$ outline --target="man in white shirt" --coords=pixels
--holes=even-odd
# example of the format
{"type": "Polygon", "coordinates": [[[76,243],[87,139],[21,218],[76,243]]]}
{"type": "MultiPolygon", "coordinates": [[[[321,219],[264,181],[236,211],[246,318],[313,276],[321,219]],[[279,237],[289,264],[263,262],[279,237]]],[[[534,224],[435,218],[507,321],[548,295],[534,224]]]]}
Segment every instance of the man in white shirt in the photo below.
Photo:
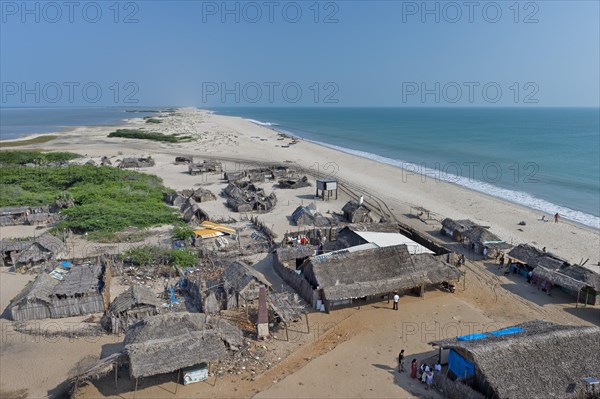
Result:
{"type": "Polygon", "coordinates": [[[394,310],[398,310],[399,295],[396,293],[395,292],[393,299],[393,308],[394,310]]]}

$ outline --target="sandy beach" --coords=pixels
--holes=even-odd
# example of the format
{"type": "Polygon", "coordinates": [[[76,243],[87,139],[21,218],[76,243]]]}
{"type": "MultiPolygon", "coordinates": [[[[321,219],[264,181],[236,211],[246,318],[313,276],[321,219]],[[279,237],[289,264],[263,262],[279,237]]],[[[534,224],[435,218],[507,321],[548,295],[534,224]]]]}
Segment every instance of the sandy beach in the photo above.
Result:
{"type": "MultiPolygon", "coordinates": [[[[286,163],[306,170],[312,183],[316,177],[336,177],[346,188],[335,201],[314,200],[314,186],[296,190],[277,190],[278,202],[273,211],[259,215],[260,220],[280,236],[297,228],[287,219],[296,207],[314,201],[322,214],[338,212],[348,199],[361,196],[381,214],[394,218],[442,242],[447,239],[439,234],[441,220],[447,217],[472,220],[490,227],[491,231],[511,244],[530,243],[575,263],[588,260],[585,266],[600,272],[600,231],[562,219],[558,223],[541,221],[542,213],[449,183],[416,175],[398,168],[305,141],[283,137],[276,131],[237,117],[224,116],[201,110],[187,108],[178,110],[176,115],[163,118],[163,123],[150,126],[140,119],[129,119],[121,128],[141,128],[166,134],[192,135],[194,141],[176,144],[107,137],[116,127],[77,127],[60,134],[52,141],[16,148],[69,151],[84,155],[80,162],[108,157],[113,161],[131,156],[152,156],[157,165],[139,170],[160,176],[166,186],[178,190],[201,185],[218,194],[226,185],[217,175],[190,176],[185,165],[174,165],[174,156],[191,155],[197,160],[208,159],[222,160],[227,171],[236,170],[258,163],[286,163]],[[416,206],[431,210],[432,219],[426,223],[414,217],[416,206]]],[[[402,311],[390,318],[389,304],[383,302],[357,308],[342,309],[331,314],[311,313],[311,323],[328,325],[318,337],[303,340],[269,371],[252,379],[237,375],[225,376],[214,385],[200,384],[179,387],[175,395],[173,382],[142,386],[136,397],[257,397],[264,398],[293,397],[440,397],[437,393],[428,391],[405,375],[396,373],[398,349],[406,348],[408,358],[430,356],[430,340],[472,332],[463,329],[470,323],[476,323],[476,331],[490,330],[534,319],[545,319],[565,324],[600,325],[600,308],[592,306],[574,309],[574,299],[561,292],[550,297],[523,283],[523,278],[500,275],[493,263],[476,259],[466,265],[466,283],[453,296],[434,291],[425,298],[403,297],[400,304],[402,311]],[[323,378],[323,370],[328,370],[327,378],[323,378]]],[[[51,345],[33,341],[26,335],[13,331],[12,322],[1,320],[3,332],[1,360],[2,375],[0,388],[2,392],[15,392],[26,388],[31,399],[45,397],[68,376],[77,362],[117,344],[112,337],[103,337],[94,342],[64,338],[51,345]],[[22,369],[33,376],[30,383],[21,379],[22,369]]],[[[0,276],[2,310],[32,277],[3,271],[0,276]]],[[[83,387],[79,397],[133,397],[133,392],[114,390],[107,381],[83,387]]],[[[201,207],[213,218],[236,217],[219,198],[201,207]]],[[[29,227],[2,229],[2,238],[26,235],[29,227]]],[[[267,193],[276,189],[269,184],[262,184],[267,193]]]]}

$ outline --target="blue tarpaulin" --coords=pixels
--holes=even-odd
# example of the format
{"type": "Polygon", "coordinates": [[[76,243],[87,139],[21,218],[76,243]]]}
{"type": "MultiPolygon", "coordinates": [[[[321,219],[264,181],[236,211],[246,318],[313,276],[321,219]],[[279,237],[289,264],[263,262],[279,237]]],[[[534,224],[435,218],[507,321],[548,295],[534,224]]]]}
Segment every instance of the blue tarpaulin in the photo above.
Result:
{"type": "Polygon", "coordinates": [[[475,334],[471,334],[462,336],[457,336],[456,339],[460,341],[466,341],[480,339],[488,337],[487,334],[477,333],[473,333],[475,334]]]}
{"type": "Polygon", "coordinates": [[[66,269],[70,269],[72,267],[72,263],[68,261],[63,261],[60,263],[61,267],[62,267],[66,269]]]}
{"type": "Polygon", "coordinates": [[[491,332],[488,333],[491,334],[495,336],[499,336],[513,334],[526,331],[521,328],[517,327],[511,327],[507,328],[491,332]]]}
{"type": "Polygon", "coordinates": [[[459,378],[463,378],[468,377],[474,375],[474,364],[468,361],[461,356],[456,352],[450,349],[448,359],[448,366],[451,371],[459,378]]]}

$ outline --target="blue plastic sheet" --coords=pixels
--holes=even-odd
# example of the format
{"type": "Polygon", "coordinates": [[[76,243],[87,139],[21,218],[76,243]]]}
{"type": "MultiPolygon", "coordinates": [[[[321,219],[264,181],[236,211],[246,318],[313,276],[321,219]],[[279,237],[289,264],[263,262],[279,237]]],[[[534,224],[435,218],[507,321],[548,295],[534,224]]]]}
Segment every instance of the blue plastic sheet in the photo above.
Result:
{"type": "Polygon", "coordinates": [[[495,336],[499,336],[513,334],[526,331],[521,328],[517,327],[510,327],[508,328],[507,328],[491,332],[488,333],[495,336]]]}
{"type": "Polygon", "coordinates": [[[68,261],[63,261],[60,263],[61,267],[62,267],[66,269],[70,269],[72,267],[72,263],[68,261]]]}
{"type": "Polygon", "coordinates": [[[456,339],[460,341],[466,341],[480,339],[488,337],[487,334],[477,333],[473,333],[475,334],[471,334],[462,336],[457,336],[456,339]]]}
{"type": "Polygon", "coordinates": [[[475,367],[474,369],[474,364],[468,361],[461,356],[456,352],[450,349],[448,359],[448,366],[451,371],[459,378],[463,378],[468,377],[474,375],[475,367]]]}

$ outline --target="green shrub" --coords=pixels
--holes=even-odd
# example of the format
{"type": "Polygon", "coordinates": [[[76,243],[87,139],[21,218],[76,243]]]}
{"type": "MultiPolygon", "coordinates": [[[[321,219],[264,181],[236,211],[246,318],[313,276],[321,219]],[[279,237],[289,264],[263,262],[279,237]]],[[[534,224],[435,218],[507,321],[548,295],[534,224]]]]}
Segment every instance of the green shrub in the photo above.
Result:
{"type": "Polygon", "coordinates": [[[67,162],[81,156],[78,154],[67,152],[51,152],[45,153],[37,151],[12,150],[10,151],[0,151],[0,164],[5,165],[24,165],[30,163],[41,165],[44,165],[51,162],[67,162]]]}
{"type": "Polygon", "coordinates": [[[148,132],[140,130],[132,129],[119,129],[114,132],[111,132],[107,137],[116,137],[132,139],[141,139],[161,142],[165,142],[174,143],[191,141],[193,136],[170,135],[166,135],[161,133],[155,132],[148,132]]]}
{"type": "Polygon", "coordinates": [[[165,249],[155,246],[145,245],[126,251],[122,256],[122,258],[127,260],[137,267],[144,268],[163,265],[178,266],[183,268],[196,266],[198,262],[198,256],[195,251],[188,249],[165,249]]]}
{"type": "Polygon", "coordinates": [[[176,226],[175,226],[171,233],[171,237],[174,239],[179,240],[184,240],[196,237],[193,229],[186,225],[178,225],[176,226]]]}

